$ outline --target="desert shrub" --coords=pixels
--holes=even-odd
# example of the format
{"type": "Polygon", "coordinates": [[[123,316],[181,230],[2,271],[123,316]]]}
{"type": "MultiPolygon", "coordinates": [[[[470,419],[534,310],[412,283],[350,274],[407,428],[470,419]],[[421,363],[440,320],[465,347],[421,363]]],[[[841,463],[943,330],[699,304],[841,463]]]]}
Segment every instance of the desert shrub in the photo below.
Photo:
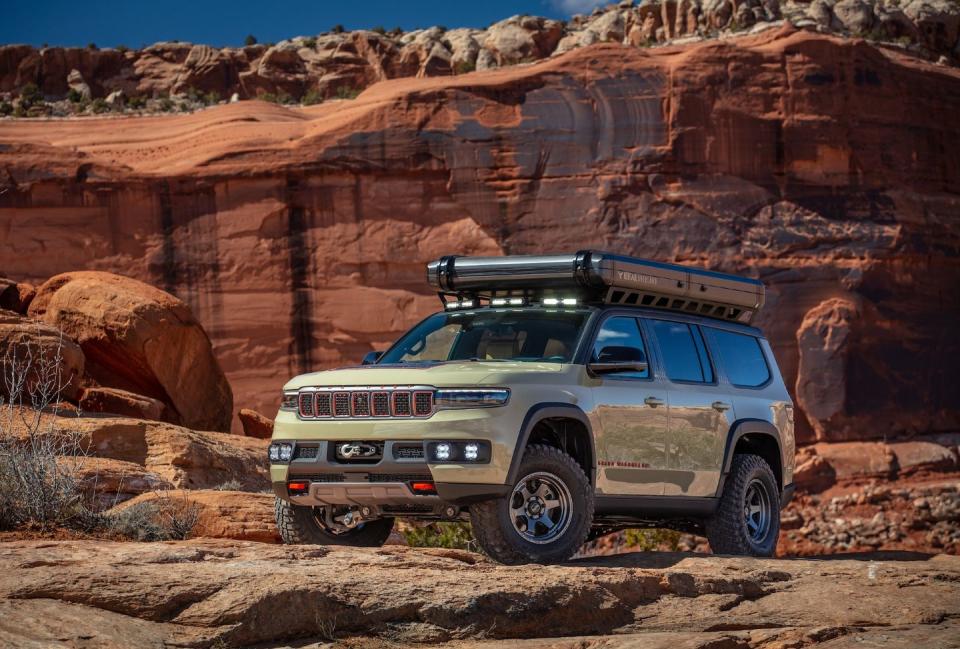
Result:
{"type": "Polygon", "coordinates": [[[14,107],[10,102],[6,101],[2,101],[0,104],[0,115],[7,116],[11,115],[14,111],[14,107]]]}
{"type": "Polygon", "coordinates": [[[356,98],[360,94],[361,90],[351,87],[353,86],[342,86],[337,89],[336,94],[337,99],[347,99],[351,100],[356,98]]]}
{"type": "Polygon", "coordinates": [[[92,50],[97,50],[98,48],[96,44],[92,42],[91,42],[87,44],[87,49],[92,50]]]}
{"type": "Polygon", "coordinates": [[[316,89],[311,89],[306,92],[301,101],[302,104],[307,105],[313,105],[318,104],[323,102],[324,98],[322,94],[316,89]]]}
{"type": "Polygon", "coordinates": [[[248,34],[244,40],[244,46],[252,46],[257,44],[257,39],[253,34],[248,34]]]}
{"type": "Polygon", "coordinates": [[[37,84],[30,82],[23,86],[20,92],[20,105],[26,110],[35,105],[40,105],[44,103],[44,97],[37,84]]]}
{"type": "Polygon", "coordinates": [[[311,49],[315,49],[317,44],[317,39],[314,37],[309,37],[301,39],[300,43],[301,47],[303,47],[311,49]]]}
{"type": "Polygon", "coordinates": [[[432,523],[421,526],[411,526],[402,532],[405,539],[410,547],[434,547],[460,549],[476,551],[476,545],[472,535],[472,531],[469,523],[432,523]]]}
{"type": "Polygon", "coordinates": [[[83,100],[83,96],[81,92],[75,89],[71,88],[67,94],[67,99],[72,103],[79,103],[83,100]]]}
{"type": "Polygon", "coordinates": [[[145,108],[146,104],[146,97],[141,95],[136,95],[138,96],[133,96],[128,99],[127,102],[128,107],[135,109],[141,109],[145,108]]]}
{"type": "Polygon", "coordinates": [[[679,547],[680,533],[672,530],[662,529],[629,529],[624,532],[624,540],[626,545],[641,551],[651,551],[662,550],[677,551],[679,547]]]}
{"type": "Polygon", "coordinates": [[[219,92],[215,90],[211,90],[203,95],[202,101],[206,105],[211,105],[218,104],[221,100],[221,96],[219,92]]]}
{"type": "Polygon", "coordinates": [[[391,29],[388,33],[388,35],[394,38],[400,38],[404,33],[403,29],[398,26],[391,29]]]}
{"type": "Polygon", "coordinates": [[[462,60],[457,62],[455,66],[454,70],[456,74],[464,74],[472,72],[476,70],[476,65],[475,61],[462,60]]]}
{"type": "Polygon", "coordinates": [[[183,497],[176,497],[160,492],[152,499],[133,504],[107,516],[104,525],[107,531],[127,539],[147,542],[189,539],[199,522],[200,512],[199,506],[183,497]]]}
{"type": "Polygon", "coordinates": [[[29,343],[10,346],[0,362],[2,377],[0,392],[6,396],[0,399],[0,528],[30,526],[45,529],[60,527],[88,529],[96,525],[96,519],[77,477],[86,457],[86,450],[78,433],[60,428],[56,416],[56,407],[69,380],[63,377],[62,337],[55,349],[46,351],[29,343]]]}
{"type": "Polygon", "coordinates": [[[161,97],[158,101],[158,108],[163,112],[169,112],[173,110],[175,106],[173,100],[168,97],[161,97]]]}
{"type": "Polygon", "coordinates": [[[381,35],[386,35],[386,29],[382,26],[377,26],[372,28],[371,27],[371,31],[381,35]]]}
{"type": "Polygon", "coordinates": [[[345,29],[343,25],[341,24],[336,24],[331,28],[331,32],[335,34],[339,34],[344,33],[345,29]]]}
{"type": "Polygon", "coordinates": [[[105,99],[101,98],[95,98],[91,103],[91,109],[95,114],[99,114],[107,112],[111,110],[110,106],[106,103],[105,99]]]}
{"type": "Polygon", "coordinates": [[[244,491],[244,485],[240,481],[235,479],[231,479],[220,484],[213,488],[216,490],[225,491],[244,491]]]}
{"type": "Polygon", "coordinates": [[[125,53],[131,50],[130,49],[129,47],[123,44],[119,44],[114,48],[121,53],[125,53]]]}

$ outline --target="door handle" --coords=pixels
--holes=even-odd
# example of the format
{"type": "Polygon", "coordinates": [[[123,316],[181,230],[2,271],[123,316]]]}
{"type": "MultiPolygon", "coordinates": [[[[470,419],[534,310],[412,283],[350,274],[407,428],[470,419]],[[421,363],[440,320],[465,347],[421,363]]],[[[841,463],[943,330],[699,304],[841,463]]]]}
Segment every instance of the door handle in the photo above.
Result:
{"type": "Polygon", "coordinates": [[[654,407],[660,406],[665,404],[665,400],[651,396],[645,399],[644,402],[647,406],[654,407]]]}
{"type": "Polygon", "coordinates": [[[717,410],[719,412],[723,412],[728,410],[731,408],[730,404],[725,403],[720,401],[716,401],[711,404],[713,409],[717,410]]]}

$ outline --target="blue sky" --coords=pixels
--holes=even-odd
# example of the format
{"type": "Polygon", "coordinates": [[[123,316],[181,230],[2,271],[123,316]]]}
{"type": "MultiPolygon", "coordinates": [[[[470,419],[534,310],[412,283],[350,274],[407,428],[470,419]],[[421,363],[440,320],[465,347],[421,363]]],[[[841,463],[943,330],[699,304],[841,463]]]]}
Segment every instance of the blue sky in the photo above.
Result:
{"type": "Polygon", "coordinates": [[[352,29],[382,26],[388,29],[398,26],[406,30],[434,25],[482,27],[513,14],[530,14],[566,19],[573,13],[587,11],[606,2],[591,0],[470,0],[424,1],[355,0],[351,1],[253,0],[167,0],[160,2],[149,0],[5,0],[0,23],[0,43],[19,43],[82,46],[93,43],[101,47],[124,45],[134,48],[164,40],[177,40],[221,46],[240,45],[247,34],[254,34],[260,42],[275,42],[292,36],[318,34],[338,23],[352,29]]]}

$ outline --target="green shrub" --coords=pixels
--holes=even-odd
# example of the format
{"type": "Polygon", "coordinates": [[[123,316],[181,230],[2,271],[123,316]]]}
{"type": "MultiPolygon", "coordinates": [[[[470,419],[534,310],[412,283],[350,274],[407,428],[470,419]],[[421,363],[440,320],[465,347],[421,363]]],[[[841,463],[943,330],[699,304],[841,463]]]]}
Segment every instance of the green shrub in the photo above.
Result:
{"type": "Polygon", "coordinates": [[[394,38],[398,38],[404,34],[402,27],[397,26],[392,29],[387,33],[394,38]]]}
{"type": "Polygon", "coordinates": [[[128,107],[135,109],[142,109],[146,107],[146,97],[141,95],[136,95],[138,96],[133,96],[128,99],[127,102],[128,107]]]}
{"type": "Polygon", "coordinates": [[[71,88],[67,94],[67,99],[72,103],[79,103],[83,100],[83,96],[81,92],[75,89],[71,88]]]}
{"type": "Polygon", "coordinates": [[[125,53],[131,50],[130,49],[129,47],[123,44],[119,44],[114,48],[121,53],[125,53]]]}
{"type": "Polygon", "coordinates": [[[30,82],[23,86],[20,92],[20,105],[27,111],[31,106],[44,103],[44,97],[36,83],[30,82]]]}
{"type": "Polygon", "coordinates": [[[248,34],[244,40],[244,46],[252,46],[257,44],[257,39],[253,34],[248,34]]]}
{"type": "Polygon", "coordinates": [[[93,113],[98,114],[110,111],[110,107],[103,98],[97,98],[92,101],[91,106],[93,113]]]}
{"type": "Polygon", "coordinates": [[[168,97],[162,97],[159,99],[158,108],[163,112],[169,112],[173,110],[175,106],[174,102],[168,97]]]}
{"type": "Polygon", "coordinates": [[[677,551],[679,547],[680,533],[672,530],[662,529],[627,529],[624,533],[624,539],[627,546],[642,551],[653,551],[662,550],[677,551]]]}
{"type": "Polygon", "coordinates": [[[361,90],[348,86],[342,86],[337,89],[336,94],[337,99],[347,99],[351,100],[356,98],[360,94],[361,90]]]}
{"type": "Polygon", "coordinates": [[[313,105],[318,104],[323,102],[324,98],[322,94],[316,89],[311,89],[306,92],[301,101],[302,105],[313,105]]]}
{"type": "Polygon", "coordinates": [[[386,29],[382,26],[376,26],[370,30],[374,32],[381,35],[386,35],[386,29]]]}
{"type": "Polygon", "coordinates": [[[211,90],[203,96],[203,103],[207,105],[213,105],[217,104],[222,100],[221,96],[219,92],[215,90],[211,90]]]}
{"type": "Polygon", "coordinates": [[[331,32],[335,34],[341,34],[345,32],[345,27],[341,24],[336,24],[331,28],[331,32]]]}
{"type": "Polygon", "coordinates": [[[2,101],[0,104],[0,115],[4,116],[8,116],[14,113],[14,109],[13,105],[7,101],[2,101]]]}
{"type": "Polygon", "coordinates": [[[469,523],[432,523],[419,527],[411,527],[401,533],[410,547],[432,547],[471,550],[476,550],[471,528],[469,523]]]}
{"type": "Polygon", "coordinates": [[[91,42],[86,45],[87,49],[92,50],[96,50],[99,48],[98,47],[95,43],[91,42]]]}
{"type": "Polygon", "coordinates": [[[156,498],[139,502],[107,516],[104,527],[111,533],[133,540],[149,542],[157,541],[184,540],[190,538],[199,521],[200,509],[198,505],[184,498],[176,498],[160,493],[156,498]]]}
{"type": "Polygon", "coordinates": [[[317,44],[317,39],[314,37],[309,37],[301,40],[300,43],[301,47],[304,47],[310,49],[315,49],[317,44]]]}
{"type": "Polygon", "coordinates": [[[476,64],[474,61],[462,60],[457,62],[455,66],[454,70],[456,74],[464,74],[472,72],[476,70],[476,64]]]}

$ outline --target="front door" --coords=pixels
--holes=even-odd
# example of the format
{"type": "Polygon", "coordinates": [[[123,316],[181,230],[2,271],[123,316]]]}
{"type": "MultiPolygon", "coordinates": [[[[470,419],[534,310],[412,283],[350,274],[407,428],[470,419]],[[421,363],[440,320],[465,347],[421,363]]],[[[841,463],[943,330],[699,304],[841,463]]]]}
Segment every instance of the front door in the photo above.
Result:
{"type": "MultiPolygon", "coordinates": [[[[663,472],[666,460],[665,442],[669,419],[669,406],[666,387],[654,375],[653,366],[649,365],[646,371],[605,374],[597,378],[594,389],[595,414],[600,423],[600,432],[597,437],[598,467],[597,491],[605,495],[661,495],[664,489],[663,472]]],[[[651,360],[637,318],[617,315],[608,317],[600,327],[592,348],[591,360],[597,360],[604,347],[629,347],[639,350],[649,364],[651,360]]]]}
{"type": "Polygon", "coordinates": [[[665,441],[666,465],[664,475],[664,495],[714,496],[717,488],[727,434],[734,417],[733,404],[728,393],[719,387],[715,371],[698,325],[651,318],[644,321],[655,340],[667,381],[670,405],[670,425],[665,441]]]}

